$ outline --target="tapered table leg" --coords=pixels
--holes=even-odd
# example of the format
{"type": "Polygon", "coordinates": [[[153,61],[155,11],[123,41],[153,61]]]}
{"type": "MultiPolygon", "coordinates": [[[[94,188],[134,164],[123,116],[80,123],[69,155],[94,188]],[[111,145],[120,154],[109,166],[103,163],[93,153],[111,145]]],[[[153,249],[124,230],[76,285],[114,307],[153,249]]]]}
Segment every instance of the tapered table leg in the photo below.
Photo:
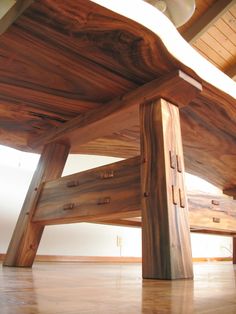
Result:
{"type": "Polygon", "coordinates": [[[55,179],[61,176],[69,151],[69,147],[63,144],[56,143],[52,143],[45,146],[33,177],[29,188],[20,214],[7,252],[5,260],[3,264],[5,266],[12,266],[31,267],[33,263],[40,241],[44,228],[44,226],[38,224],[32,223],[32,219],[37,202],[43,182],[55,179]]]}
{"type": "Polygon", "coordinates": [[[188,221],[188,208],[184,180],[184,165],[182,143],[180,126],[179,109],[175,106],[162,99],[151,103],[145,104],[140,107],[141,151],[141,182],[142,204],[142,243],[143,265],[143,278],[164,279],[193,278],[189,224],[188,221]]]}

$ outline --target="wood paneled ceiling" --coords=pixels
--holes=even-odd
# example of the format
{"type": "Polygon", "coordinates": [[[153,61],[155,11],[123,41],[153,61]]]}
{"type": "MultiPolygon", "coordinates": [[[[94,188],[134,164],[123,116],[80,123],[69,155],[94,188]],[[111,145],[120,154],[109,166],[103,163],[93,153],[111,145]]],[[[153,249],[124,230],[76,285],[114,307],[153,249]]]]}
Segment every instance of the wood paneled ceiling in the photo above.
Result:
{"type": "Polygon", "coordinates": [[[201,54],[218,68],[236,81],[236,0],[196,0],[196,10],[192,18],[183,26],[179,30],[185,39],[201,54]]]}

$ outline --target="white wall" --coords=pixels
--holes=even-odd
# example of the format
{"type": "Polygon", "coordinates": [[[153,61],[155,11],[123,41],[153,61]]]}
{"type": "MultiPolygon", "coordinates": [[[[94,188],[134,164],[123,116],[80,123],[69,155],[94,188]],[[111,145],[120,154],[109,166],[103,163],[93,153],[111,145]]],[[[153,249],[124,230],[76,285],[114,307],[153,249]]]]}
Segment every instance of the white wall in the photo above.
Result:
{"type": "MultiPolygon", "coordinates": [[[[41,242],[38,252],[39,254],[93,256],[141,256],[141,233],[140,229],[134,228],[119,227],[80,223],[82,224],[77,224],[54,226],[46,227],[41,242]],[[117,236],[122,237],[122,248],[117,247],[117,236]]],[[[24,153],[0,146],[0,253],[5,253],[7,249],[12,233],[31,179],[38,160],[38,155],[24,153]]],[[[230,237],[226,237],[192,234],[192,248],[194,257],[210,257],[231,256],[232,248],[232,241],[230,237]]],[[[107,157],[70,155],[68,159],[63,175],[65,175],[109,163],[117,161],[118,159],[107,157]]],[[[207,185],[192,176],[188,176],[188,186],[192,189],[199,185],[206,191],[207,185]]],[[[215,192],[213,187],[208,186],[210,192],[215,192]]]]}

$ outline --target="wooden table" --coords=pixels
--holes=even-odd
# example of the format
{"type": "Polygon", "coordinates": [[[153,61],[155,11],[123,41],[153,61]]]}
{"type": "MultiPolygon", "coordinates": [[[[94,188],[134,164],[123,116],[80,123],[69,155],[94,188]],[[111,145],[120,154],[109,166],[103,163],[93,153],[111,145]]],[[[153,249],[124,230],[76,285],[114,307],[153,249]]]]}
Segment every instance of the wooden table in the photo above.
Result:
{"type": "MultiPolygon", "coordinates": [[[[231,196],[236,198],[236,128],[235,83],[214,68],[183,41],[175,29],[162,14],[146,3],[140,1],[140,10],[147,13],[148,19],[143,20],[143,15],[123,1],[119,9],[115,0],[105,1],[106,5],[117,13],[88,0],[41,0],[32,4],[16,22],[0,37],[1,69],[0,90],[1,129],[0,143],[26,151],[41,152],[41,158],[28,192],[11,241],[4,264],[8,266],[32,266],[45,225],[84,221],[107,222],[142,216],[143,252],[143,277],[165,279],[192,278],[191,250],[189,233],[188,210],[184,176],[185,170],[209,181],[231,196]],[[66,177],[60,178],[69,152],[125,157],[124,161],[66,177]]],[[[232,235],[236,234],[236,218],[235,211],[224,212],[223,217],[213,214],[205,224],[197,218],[193,227],[211,231],[221,231],[232,235]],[[231,220],[233,227],[227,228],[223,219],[231,220]]],[[[231,206],[236,206],[229,200],[231,206]]]]}

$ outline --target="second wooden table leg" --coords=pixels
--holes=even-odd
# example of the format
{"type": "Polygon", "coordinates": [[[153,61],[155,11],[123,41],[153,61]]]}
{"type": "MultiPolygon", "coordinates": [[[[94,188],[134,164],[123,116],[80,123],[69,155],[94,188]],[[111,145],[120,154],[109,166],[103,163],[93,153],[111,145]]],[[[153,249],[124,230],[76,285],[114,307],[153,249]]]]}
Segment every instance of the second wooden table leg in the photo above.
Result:
{"type": "Polygon", "coordinates": [[[188,209],[184,181],[184,166],[182,144],[179,114],[179,109],[175,106],[162,99],[151,103],[140,106],[140,113],[141,143],[141,177],[142,209],[143,271],[143,278],[162,279],[168,279],[193,278],[189,224],[188,221],[188,209]]]}
{"type": "Polygon", "coordinates": [[[34,211],[40,191],[40,187],[43,182],[48,180],[52,180],[60,177],[62,173],[69,151],[69,147],[66,145],[58,143],[52,143],[45,146],[44,148],[36,170],[33,177],[27,194],[20,214],[7,252],[5,260],[3,264],[4,266],[27,267],[31,267],[33,263],[40,241],[44,229],[44,225],[39,225],[32,222],[34,211]]]}

